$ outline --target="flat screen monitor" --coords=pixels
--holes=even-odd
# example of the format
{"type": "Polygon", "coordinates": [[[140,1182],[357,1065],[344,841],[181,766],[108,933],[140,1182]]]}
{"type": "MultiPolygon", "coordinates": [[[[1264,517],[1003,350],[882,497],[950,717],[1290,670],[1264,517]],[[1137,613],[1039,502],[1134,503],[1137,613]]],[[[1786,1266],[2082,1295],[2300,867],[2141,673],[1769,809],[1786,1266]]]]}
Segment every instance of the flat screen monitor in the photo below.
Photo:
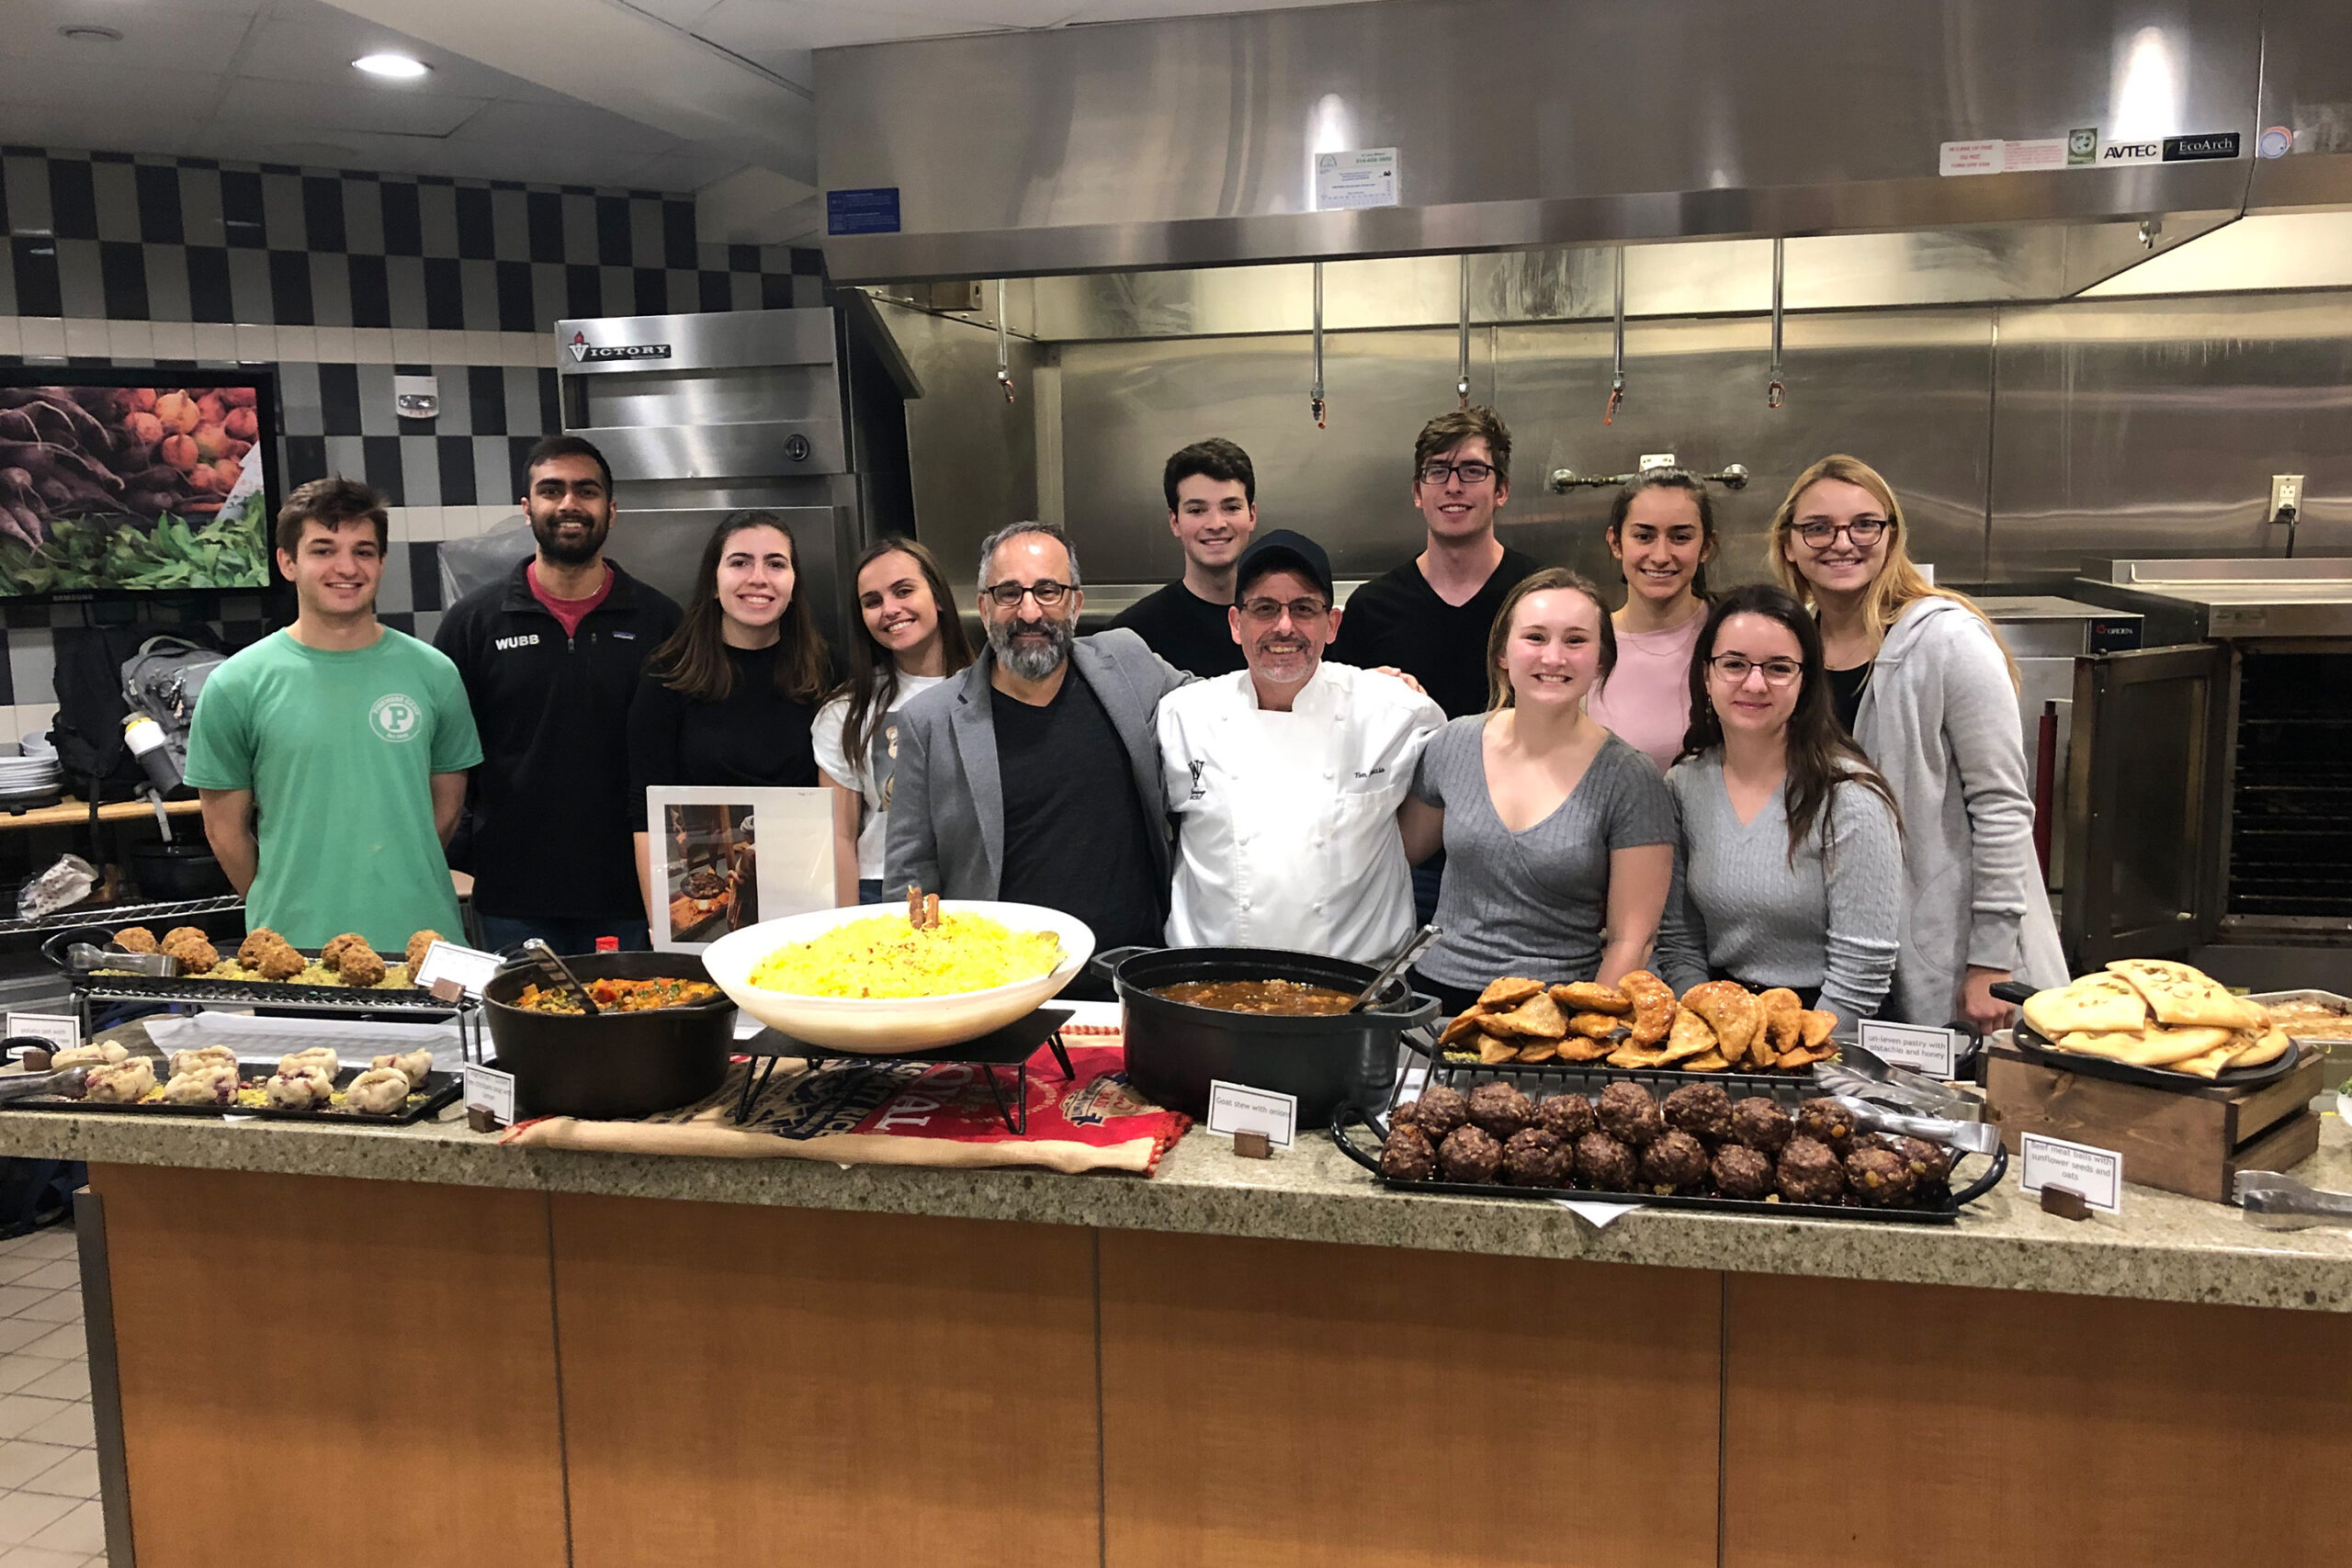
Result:
{"type": "Polygon", "coordinates": [[[31,366],[0,367],[0,598],[49,599],[268,587],[271,581],[270,525],[277,505],[274,377],[258,368],[224,371],[111,369],[31,366]]]}

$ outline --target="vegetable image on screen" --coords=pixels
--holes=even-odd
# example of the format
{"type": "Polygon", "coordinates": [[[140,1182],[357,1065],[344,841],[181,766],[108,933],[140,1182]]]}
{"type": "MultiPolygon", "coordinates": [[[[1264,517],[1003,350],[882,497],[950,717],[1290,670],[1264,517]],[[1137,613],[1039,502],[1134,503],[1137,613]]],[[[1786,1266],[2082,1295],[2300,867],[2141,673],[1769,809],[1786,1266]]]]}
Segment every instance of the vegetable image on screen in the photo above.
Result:
{"type": "Polygon", "coordinates": [[[263,587],[268,582],[267,511],[259,411],[254,388],[243,386],[162,388],[110,386],[0,386],[0,595],[15,596],[91,591],[263,587]]]}

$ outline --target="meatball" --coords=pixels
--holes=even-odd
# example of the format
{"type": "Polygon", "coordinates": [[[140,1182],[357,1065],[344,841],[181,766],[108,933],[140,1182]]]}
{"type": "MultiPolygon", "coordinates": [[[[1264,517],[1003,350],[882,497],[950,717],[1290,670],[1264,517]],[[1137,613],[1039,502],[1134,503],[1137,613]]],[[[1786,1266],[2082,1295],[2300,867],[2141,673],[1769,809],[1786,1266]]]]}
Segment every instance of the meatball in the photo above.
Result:
{"type": "Polygon", "coordinates": [[[1667,1124],[1708,1143],[1720,1143],[1731,1135],[1733,1110],[1729,1097],[1718,1084],[1694,1084],[1679,1088],[1667,1096],[1661,1109],[1667,1124]]]}
{"type": "Polygon", "coordinates": [[[1453,1182],[1481,1183],[1493,1181],[1501,1161],[1502,1145],[1479,1127],[1466,1125],[1456,1128],[1445,1137],[1438,1151],[1439,1167],[1444,1179],[1453,1182]]]}
{"type": "Polygon", "coordinates": [[[1408,1101],[1393,1107],[1388,1113],[1388,1129],[1390,1133],[1417,1124],[1419,1113],[1416,1102],[1408,1101]]]}
{"type": "Polygon", "coordinates": [[[1642,1152],[1639,1168],[1641,1185],[1663,1195],[1696,1190],[1706,1179],[1710,1168],[1705,1149],[1695,1135],[1677,1128],[1664,1133],[1642,1152]]]}
{"type": "Polygon", "coordinates": [[[177,961],[183,975],[206,975],[220,963],[218,953],[201,931],[191,927],[182,927],[168,932],[159,944],[159,951],[177,961]]]}
{"type": "Polygon", "coordinates": [[[1418,1129],[1408,1124],[1403,1127],[1393,1127],[1384,1145],[1380,1160],[1380,1171],[1383,1176],[1397,1179],[1414,1181],[1426,1180],[1435,1173],[1437,1159],[1435,1151],[1418,1129]]]}
{"type": "Polygon", "coordinates": [[[1623,1145],[1637,1146],[1652,1142],[1665,1131],[1665,1121],[1656,1100],[1646,1089],[1632,1082],[1611,1083],[1600,1095],[1595,1117],[1600,1130],[1623,1145]]]}
{"type": "Polygon", "coordinates": [[[1717,1151],[1711,1168],[1711,1179],[1715,1190],[1724,1198],[1754,1201],[1765,1199],[1774,1189],[1774,1168],[1771,1160],[1755,1149],[1739,1144],[1726,1144],[1717,1151]]]}
{"type": "Polygon", "coordinates": [[[1536,1124],[1571,1145],[1585,1134],[1594,1129],[1595,1119],[1592,1102],[1580,1094],[1568,1093],[1548,1097],[1537,1106],[1536,1124]]]}
{"type": "Polygon", "coordinates": [[[1758,1095],[1742,1099],[1733,1108],[1730,1138],[1737,1144],[1754,1149],[1770,1158],[1776,1158],[1787,1145],[1793,1132],[1789,1113],[1770,1097],[1758,1095]]]}
{"type": "Polygon", "coordinates": [[[1924,1139],[1906,1136],[1895,1140],[1895,1151],[1910,1168],[1915,1182],[1915,1196],[1922,1201],[1939,1201],[1948,1189],[1953,1160],[1949,1150],[1924,1139]]]}
{"type": "Polygon", "coordinates": [[[160,951],[157,940],[150,929],[135,926],[117,932],[113,939],[113,945],[124,952],[135,953],[152,953],[160,951]]]}
{"type": "Polygon", "coordinates": [[[340,978],[345,986],[363,988],[373,987],[385,979],[386,966],[382,959],[363,941],[355,941],[353,944],[344,949],[341,955],[340,978]]]}
{"type": "Polygon", "coordinates": [[[1843,1194],[1844,1181],[1839,1158],[1830,1147],[1817,1139],[1801,1134],[1792,1138],[1780,1156],[1776,1169],[1777,1187],[1781,1197],[1792,1203],[1835,1204],[1843,1194]]]}
{"type": "Polygon", "coordinates": [[[1849,1190],[1865,1206],[1884,1208],[1905,1206],[1915,1191],[1915,1179],[1907,1163],[1893,1150],[1882,1148],[1862,1148],[1849,1155],[1845,1163],[1845,1176],[1849,1190]]]}
{"type": "Polygon", "coordinates": [[[289,980],[300,974],[308,966],[308,960],[295,949],[281,941],[263,946],[253,960],[240,960],[265,979],[275,981],[289,980]]]}
{"type": "Polygon", "coordinates": [[[1823,1097],[1806,1100],[1797,1108],[1796,1129],[1799,1134],[1823,1143],[1841,1156],[1850,1151],[1856,1128],[1851,1114],[1833,1098],[1823,1097]]]}
{"type": "Polygon", "coordinates": [[[1467,1100],[1459,1091],[1442,1085],[1427,1089],[1412,1104],[1415,1121],[1432,1143],[1442,1145],[1445,1138],[1468,1122],[1467,1100]]]}
{"type": "Polygon", "coordinates": [[[1556,1134],[1538,1127],[1528,1127],[1514,1134],[1503,1146],[1502,1179],[1510,1185],[1539,1188],[1558,1188],[1567,1186],[1572,1156],[1556,1134]]]}
{"type": "Polygon", "coordinates": [[[1584,1185],[1600,1190],[1632,1191],[1637,1176],[1634,1156],[1624,1145],[1603,1131],[1581,1135],[1575,1146],[1575,1165],[1577,1178],[1584,1185]]]}
{"type": "Polygon", "coordinates": [[[1529,1125],[1534,1119],[1534,1107],[1523,1093],[1510,1084],[1495,1081],[1479,1085],[1471,1091],[1467,1103],[1468,1121],[1498,1141],[1506,1141],[1529,1125]]]}

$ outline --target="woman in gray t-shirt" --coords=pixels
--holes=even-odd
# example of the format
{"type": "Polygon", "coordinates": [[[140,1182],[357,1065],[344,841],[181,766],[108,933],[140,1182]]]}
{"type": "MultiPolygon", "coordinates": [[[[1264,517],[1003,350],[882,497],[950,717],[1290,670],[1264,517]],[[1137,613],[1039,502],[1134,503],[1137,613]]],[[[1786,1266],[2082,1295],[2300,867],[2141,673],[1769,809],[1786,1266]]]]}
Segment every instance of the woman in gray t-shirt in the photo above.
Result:
{"type": "Polygon", "coordinates": [[[1614,663],[1614,638],[1607,611],[1592,583],[1564,569],[1547,569],[1520,582],[1498,610],[1488,645],[1490,710],[1447,723],[1427,745],[1401,818],[1408,856],[1419,863],[1442,846],[1448,857],[1435,919],[1445,933],[1417,966],[1416,976],[1457,1012],[1494,978],[1516,975],[1545,981],[1616,980],[1641,964],[1657,928],[1670,883],[1676,827],[1672,803],[1653,764],[1584,713],[1583,697],[1614,663]]]}

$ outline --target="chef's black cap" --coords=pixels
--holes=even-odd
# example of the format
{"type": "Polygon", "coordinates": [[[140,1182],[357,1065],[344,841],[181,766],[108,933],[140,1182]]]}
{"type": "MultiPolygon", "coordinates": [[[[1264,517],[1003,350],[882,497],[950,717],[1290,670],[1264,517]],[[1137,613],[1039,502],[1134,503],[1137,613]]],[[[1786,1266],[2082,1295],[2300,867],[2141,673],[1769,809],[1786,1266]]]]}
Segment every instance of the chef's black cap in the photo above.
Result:
{"type": "Polygon", "coordinates": [[[1289,569],[1300,571],[1321,589],[1328,604],[1335,598],[1333,579],[1327,553],[1315,541],[1297,532],[1280,528],[1256,536],[1238,560],[1236,575],[1236,603],[1241,600],[1257,579],[1270,571],[1289,569]]]}

